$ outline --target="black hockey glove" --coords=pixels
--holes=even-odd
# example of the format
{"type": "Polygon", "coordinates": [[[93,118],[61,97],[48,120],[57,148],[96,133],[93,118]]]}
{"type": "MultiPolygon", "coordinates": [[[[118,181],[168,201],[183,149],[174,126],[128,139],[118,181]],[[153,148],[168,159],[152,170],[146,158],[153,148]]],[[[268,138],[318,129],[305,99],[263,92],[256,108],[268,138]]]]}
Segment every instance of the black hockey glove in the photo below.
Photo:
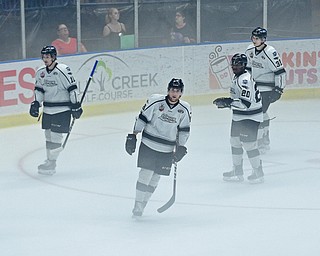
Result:
{"type": "Polygon", "coordinates": [[[269,97],[271,103],[275,102],[275,101],[279,100],[283,92],[283,89],[279,88],[281,87],[276,86],[272,91],[272,92],[269,97]]]}
{"type": "Polygon", "coordinates": [[[214,104],[219,108],[231,108],[231,104],[233,101],[234,100],[229,97],[221,97],[216,99],[213,101],[213,105],[214,104]]]}
{"type": "Polygon", "coordinates": [[[134,134],[128,134],[126,138],[125,148],[127,153],[130,155],[131,155],[135,152],[137,139],[136,140],[136,135],[134,134]]]}
{"type": "Polygon", "coordinates": [[[71,113],[73,118],[78,119],[80,118],[83,112],[81,105],[78,101],[77,103],[71,105],[71,113]]]}
{"type": "Polygon", "coordinates": [[[187,153],[187,148],[184,146],[177,146],[176,149],[175,153],[173,155],[173,161],[175,162],[179,162],[187,153]]]}
{"type": "Polygon", "coordinates": [[[32,117],[37,117],[39,116],[39,112],[40,104],[38,101],[33,101],[30,106],[30,108],[29,112],[32,117]]]}

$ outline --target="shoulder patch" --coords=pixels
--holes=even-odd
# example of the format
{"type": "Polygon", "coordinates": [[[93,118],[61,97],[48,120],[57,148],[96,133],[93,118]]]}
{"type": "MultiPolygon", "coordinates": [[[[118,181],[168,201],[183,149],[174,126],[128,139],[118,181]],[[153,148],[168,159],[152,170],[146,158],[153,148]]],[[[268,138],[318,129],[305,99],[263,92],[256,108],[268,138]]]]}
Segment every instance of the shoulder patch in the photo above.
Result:
{"type": "Polygon", "coordinates": [[[164,104],[161,104],[159,107],[159,111],[161,112],[165,109],[164,104]]]}

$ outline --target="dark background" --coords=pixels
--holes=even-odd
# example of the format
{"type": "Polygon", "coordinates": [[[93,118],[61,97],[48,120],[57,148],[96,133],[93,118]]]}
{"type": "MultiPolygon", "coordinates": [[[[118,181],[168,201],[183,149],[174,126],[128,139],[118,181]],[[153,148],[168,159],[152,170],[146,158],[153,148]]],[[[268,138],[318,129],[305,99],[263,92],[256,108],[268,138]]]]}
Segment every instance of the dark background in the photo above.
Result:
{"type": "MultiPolygon", "coordinates": [[[[201,0],[200,15],[200,42],[217,42],[250,40],[251,32],[254,28],[263,24],[263,0],[246,0],[242,1],[220,0],[201,0]]],[[[67,25],[72,37],[76,37],[76,0],[30,0],[25,3],[26,40],[27,58],[38,58],[42,47],[49,44],[57,38],[56,29],[58,24],[63,23],[67,25]]],[[[288,38],[308,38],[319,37],[319,24],[315,24],[315,20],[319,20],[319,4],[314,0],[268,0],[268,40],[288,38]]],[[[196,31],[196,0],[162,1],[140,0],[139,5],[139,42],[139,47],[154,47],[167,45],[166,41],[170,29],[174,23],[176,9],[184,9],[187,16],[187,21],[196,31]]],[[[134,9],[133,0],[119,1],[81,1],[81,33],[82,41],[90,52],[107,50],[102,37],[102,31],[106,13],[108,8],[115,7],[120,10],[120,21],[126,25],[127,34],[134,34],[134,9]]],[[[0,34],[2,43],[0,49],[0,61],[22,59],[21,34],[20,0],[0,0],[0,34]]]]}

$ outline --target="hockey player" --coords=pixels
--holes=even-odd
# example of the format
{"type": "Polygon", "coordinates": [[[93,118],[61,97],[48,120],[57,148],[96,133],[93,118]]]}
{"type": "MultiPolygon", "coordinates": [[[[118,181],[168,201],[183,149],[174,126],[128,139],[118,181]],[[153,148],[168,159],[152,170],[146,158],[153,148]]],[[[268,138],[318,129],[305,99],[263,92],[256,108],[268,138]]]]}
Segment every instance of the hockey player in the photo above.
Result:
{"type": "Polygon", "coordinates": [[[167,91],[167,95],[152,95],[147,100],[135,122],[132,134],[127,135],[125,147],[127,153],[131,155],[135,152],[137,139],[136,135],[141,132],[142,136],[138,155],[137,166],[141,168],[139,174],[136,184],[136,192],[134,208],[132,209],[133,216],[141,216],[147,203],[158,184],[160,179],[160,175],[169,176],[173,161],[178,162],[182,159],[187,152],[185,145],[189,137],[191,117],[191,109],[188,103],[180,99],[183,93],[184,85],[181,79],[172,79],[168,85],[167,91]]]}
{"type": "Polygon", "coordinates": [[[37,70],[36,74],[35,89],[35,99],[31,104],[29,114],[34,117],[39,117],[39,108],[43,105],[42,127],[45,131],[46,149],[47,158],[44,163],[38,166],[38,173],[45,175],[52,175],[55,173],[56,163],[60,150],[56,150],[61,147],[63,138],[63,133],[68,133],[71,119],[71,115],[76,119],[80,118],[83,111],[77,97],[77,87],[76,82],[69,67],[66,65],[57,62],[57,52],[55,46],[46,46],[41,50],[41,54],[44,65],[37,70]]]}
{"type": "Polygon", "coordinates": [[[263,153],[270,149],[269,129],[270,123],[270,119],[267,112],[270,104],[280,99],[281,96],[285,87],[286,79],[286,72],[278,52],[271,46],[266,44],[267,30],[258,26],[252,32],[251,38],[252,44],[249,45],[246,51],[248,62],[247,68],[251,73],[261,94],[263,107],[264,119],[259,128],[258,137],[258,142],[259,150],[263,153]]]}
{"type": "Polygon", "coordinates": [[[233,167],[232,171],[223,173],[223,179],[226,181],[242,182],[244,180],[243,175],[243,151],[245,150],[253,170],[251,175],[247,177],[250,183],[256,183],[263,182],[263,178],[264,174],[262,168],[262,163],[260,159],[260,153],[258,149],[257,140],[258,127],[263,120],[262,103],[259,91],[249,72],[245,70],[247,63],[247,59],[246,55],[237,53],[231,58],[231,65],[234,75],[230,91],[230,97],[226,98],[222,97],[215,100],[212,102],[219,108],[232,108],[231,139],[230,139],[232,155],[233,167]]]}

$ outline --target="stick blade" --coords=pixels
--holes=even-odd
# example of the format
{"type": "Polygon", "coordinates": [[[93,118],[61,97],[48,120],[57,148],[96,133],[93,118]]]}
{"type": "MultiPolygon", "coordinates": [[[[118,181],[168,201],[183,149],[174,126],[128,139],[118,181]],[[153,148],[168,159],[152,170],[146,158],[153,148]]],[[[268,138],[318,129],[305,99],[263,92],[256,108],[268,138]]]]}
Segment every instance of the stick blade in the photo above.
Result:
{"type": "Polygon", "coordinates": [[[175,201],[175,195],[173,195],[168,202],[161,207],[156,210],[160,213],[161,213],[165,211],[171,207],[174,203],[175,201]]]}

